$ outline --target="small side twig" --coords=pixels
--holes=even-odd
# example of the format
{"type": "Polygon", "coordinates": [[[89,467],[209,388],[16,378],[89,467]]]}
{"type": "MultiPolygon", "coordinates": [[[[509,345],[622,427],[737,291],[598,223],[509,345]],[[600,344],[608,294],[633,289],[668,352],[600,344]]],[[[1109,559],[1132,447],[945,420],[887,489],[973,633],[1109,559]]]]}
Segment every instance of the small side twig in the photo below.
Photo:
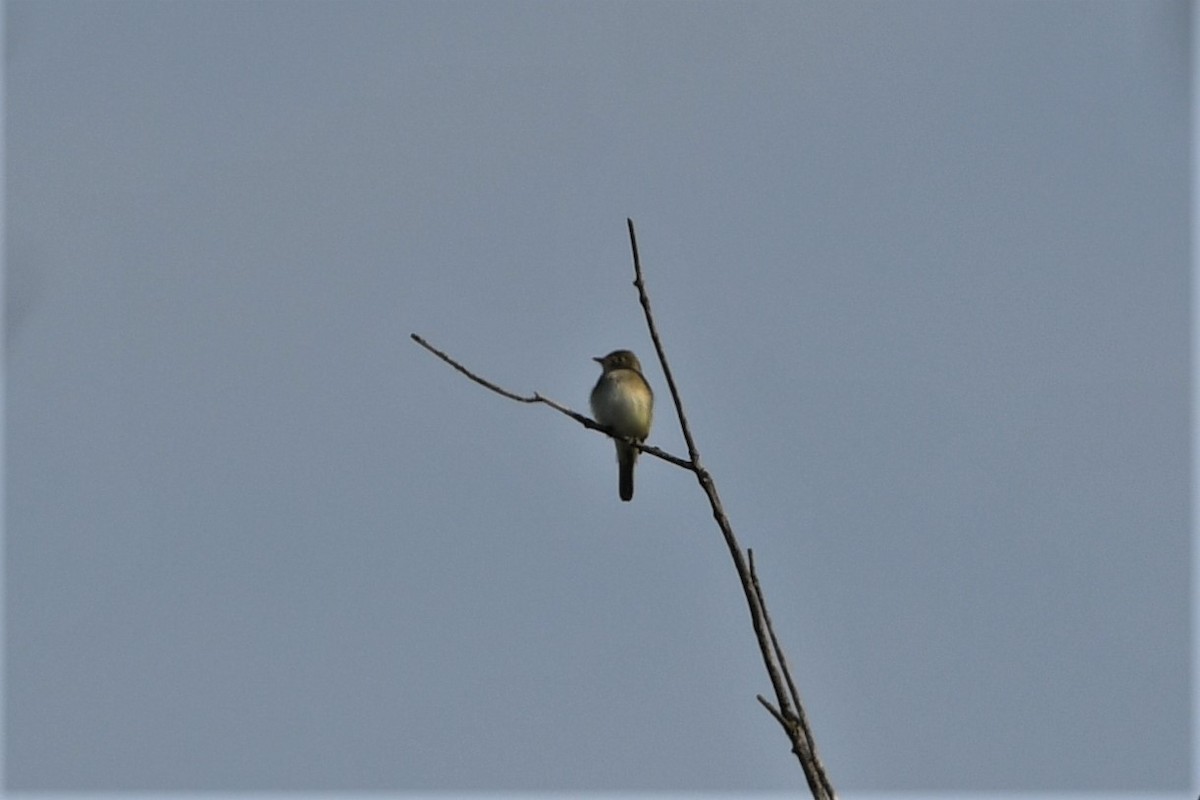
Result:
{"type": "Polygon", "coordinates": [[[781,712],[762,695],[758,694],[756,698],[764,707],[777,721],[785,730],[789,729],[794,723],[790,722],[781,712]]]}
{"type": "MultiPolygon", "coordinates": [[[[790,699],[797,709],[801,709],[798,692],[794,683],[786,657],[778,642],[762,591],[755,565],[753,549],[747,548],[747,560],[753,587],[759,606],[762,610],[763,619],[769,636],[772,651],[786,684],[788,692],[786,699],[790,699]]],[[[791,707],[786,703],[781,707],[784,713],[793,714],[791,707]]],[[[802,714],[802,709],[794,713],[802,714]]]]}
{"type": "Polygon", "coordinates": [[[810,726],[785,654],[778,641],[758,577],[752,549],[747,548],[747,558],[753,586],[769,637],[773,657],[785,680],[788,691],[785,700],[789,701],[777,711],[759,695],[759,699],[776,718],[792,738],[794,752],[801,761],[811,764],[811,770],[805,770],[811,784],[815,780],[822,788],[825,796],[834,797],[835,793],[816,750],[810,726]]]}

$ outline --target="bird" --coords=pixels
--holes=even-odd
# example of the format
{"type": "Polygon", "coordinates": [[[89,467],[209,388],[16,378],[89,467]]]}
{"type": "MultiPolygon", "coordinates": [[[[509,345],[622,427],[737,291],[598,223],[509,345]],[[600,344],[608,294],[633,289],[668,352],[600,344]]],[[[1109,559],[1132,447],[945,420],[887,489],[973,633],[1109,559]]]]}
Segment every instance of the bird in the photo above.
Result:
{"type": "MultiPolygon", "coordinates": [[[[604,356],[592,358],[601,365],[602,373],[590,395],[590,406],[596,421],[620,437],[625,437],[641,443],[649,436],[653,413],[653,391],[642,373],[640,362],[634,353],[628,350],[616,350],[604,356]]],[[[619,471],[619,494],[622,501],[630,501],[634,495],[633,472],[638,450],[625,441],[615,441],[619,471]]]]}

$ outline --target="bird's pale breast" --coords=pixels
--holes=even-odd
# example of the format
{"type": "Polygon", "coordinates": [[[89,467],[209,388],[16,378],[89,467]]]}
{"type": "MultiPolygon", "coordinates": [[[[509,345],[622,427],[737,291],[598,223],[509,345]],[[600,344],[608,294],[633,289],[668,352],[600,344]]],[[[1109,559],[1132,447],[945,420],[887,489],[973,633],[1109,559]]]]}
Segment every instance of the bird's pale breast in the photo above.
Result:
{"type": "Polygon", "coordinates": [[[593,412],[598,422],[611,427],[620,435],[641,439],[648,435],[652,416],[652,396],[646,388],[644,381],[635,371],[617,369],[609,372],[597,387],[591,399],[593,412]]]}

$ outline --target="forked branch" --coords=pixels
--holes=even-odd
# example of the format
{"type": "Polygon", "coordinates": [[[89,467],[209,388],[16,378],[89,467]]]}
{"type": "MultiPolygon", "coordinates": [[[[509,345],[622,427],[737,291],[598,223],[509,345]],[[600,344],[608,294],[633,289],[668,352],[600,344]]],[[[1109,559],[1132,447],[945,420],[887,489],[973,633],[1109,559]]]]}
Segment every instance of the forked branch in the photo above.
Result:
{"type": "Polygon", "coordinates": [[[667,382],[688,451],[687,460],[653,447],[615,435],[610,429],[540,394],[522,395],[507,390],[475,374],[416,334],[411,334],[414,341],[475,382],[503,396],[518,402],[544,404],[570,417],[585,427],[631,444],[643,452],[692,472],[709,501],[713,516],[721,532],[742,586],[761,656],[775,695],[774,705],[760,694],[757,699],[780,725],[791,742],[793,752],[800,762],[813,797],[817,800],[833,800],[836,795],[817,753],[809,724],[787,662],[772,625],[755,567],[752,551],[743,551],[724,510],[712,477],[702,464],[654,318],[644,281],[633,221],[629,219],[628,224],[635,276],[634,282],[654,346],[667,382]]]}

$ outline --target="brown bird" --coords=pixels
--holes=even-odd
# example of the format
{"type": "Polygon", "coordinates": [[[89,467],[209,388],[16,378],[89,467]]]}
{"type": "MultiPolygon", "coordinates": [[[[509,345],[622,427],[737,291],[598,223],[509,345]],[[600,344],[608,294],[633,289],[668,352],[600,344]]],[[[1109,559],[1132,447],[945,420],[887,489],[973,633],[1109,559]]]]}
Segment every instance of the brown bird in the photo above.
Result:
{"type": "MultiPolygon", "coordinates": [[[[629,350],[616,350],[605,356],[593,358],[601,365],[603,372],[591,393],[590,406],[597,422],[608,427],[617,435],[643,443],[650,431],[653,412],[653,393],[641,370],[641,366],[636,356],[629,350]]],[[[638,450],[625,442],[617,441],[616,448],[619,467],[619,493],[622,501],[631,501],[634,492],[633,473],[638,450]]]]}

